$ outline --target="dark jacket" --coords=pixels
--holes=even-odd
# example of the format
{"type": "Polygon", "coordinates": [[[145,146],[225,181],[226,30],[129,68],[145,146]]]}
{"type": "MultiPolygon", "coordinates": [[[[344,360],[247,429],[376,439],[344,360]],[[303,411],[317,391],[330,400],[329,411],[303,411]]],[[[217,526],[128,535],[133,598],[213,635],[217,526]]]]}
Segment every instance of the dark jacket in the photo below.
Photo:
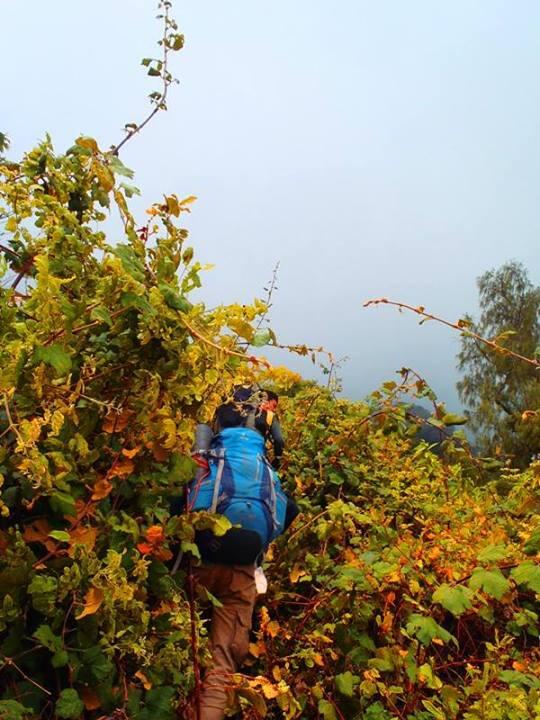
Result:
{"type": "Polygon", "coordinates": [[[272,463],[276,470],[280,465],[284,447],[284,441],[281,427],[276,415],[274,413],[270,424],[268,411],[264,410],[257,412],[253,409],[243,409],[238,403],[230,402],[222,405],[217,409],[214,422],[214,431],[217,433],[226,428],[237,427],[246,425],[249,426],[249,416],[252,415],[254,428],[263,435],[264,439],[270,441],[273,447],[274,459],[272,463]]]}

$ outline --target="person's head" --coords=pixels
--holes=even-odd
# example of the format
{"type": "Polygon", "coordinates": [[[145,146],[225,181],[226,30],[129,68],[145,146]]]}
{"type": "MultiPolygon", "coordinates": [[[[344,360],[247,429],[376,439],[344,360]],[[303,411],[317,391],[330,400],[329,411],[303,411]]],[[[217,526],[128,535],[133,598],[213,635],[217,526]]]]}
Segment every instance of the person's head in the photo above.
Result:
{"type": "Polygon", "coordinates": [[[278,404],[279,400],[277,393],[270,390],[265,390],[266,397],[265,408],[273,412],[277,409],[278,404]]]}

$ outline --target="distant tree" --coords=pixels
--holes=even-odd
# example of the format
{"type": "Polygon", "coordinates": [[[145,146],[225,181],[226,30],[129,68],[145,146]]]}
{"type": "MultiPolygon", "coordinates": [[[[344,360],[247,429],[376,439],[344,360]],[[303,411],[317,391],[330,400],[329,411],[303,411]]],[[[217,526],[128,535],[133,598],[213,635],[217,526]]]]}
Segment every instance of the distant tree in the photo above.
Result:
{"type": "Polygon", "coordinates": [[[9,147],[9,139],[5,133],[0,132],[0,157],[1,159],[3,154],[9,147]]]}
{"type": "MultiPolygon", "coordinates": [[[[503,454],[511,456],[518,465],[526,465],[540,450],[540,413],[536,412],[540,407],[540,377],[538,369],[532,365],[494,350],[465,334],[462,338],[461,349],[458,355],[458,367],[464,374],[457,386],[460,397],[468,409],[471,429],[477,433],[476,443],[480,451],[489,454],[503,454]]],[[[529,358],[537,356],[540,340],[540,287],[532,284],[523,265],[512,261],[495,270],[486,271],[477,281],[479,291],[480,319],[476,323],[470,316],[471,329],[480,336],[493,340],[499,345],[529,358]]]]}

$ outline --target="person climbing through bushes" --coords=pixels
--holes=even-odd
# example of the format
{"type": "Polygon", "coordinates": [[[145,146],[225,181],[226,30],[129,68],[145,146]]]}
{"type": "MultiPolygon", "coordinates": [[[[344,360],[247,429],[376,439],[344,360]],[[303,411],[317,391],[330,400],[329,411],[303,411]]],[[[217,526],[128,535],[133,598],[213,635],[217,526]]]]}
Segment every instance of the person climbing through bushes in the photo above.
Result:
{"type": "Polygon", "coordinates": [[[239,386],[234,391],[232,400],[221,405],[217,410],[213,425],[214,432],[218,433],[226,427],[237,427],[241,425],[257,430],[263,437],[266,443],[271,444],[273,452],[272,464],[275,469],[279,469],[284,449],[284,442],[280,424],[276,412],[279,399],[277,394],[270,390],[262,390],[252,386],[239,386]]]}
{"type": "Polygon", "coordinates": [[[187,489],[187,511],[207,510],[223,514],[234,526],[219,538],[210,531],[197,531],[196,540],[202,559],[202,565],[192,568],[196,584],[213,595],[221,605],[213,607],[209,635],[212,660],[204,678],[200,700],[200,720],[223,720],[228,701],[228,691],[232,686],[231,677],[239,668],[247,656],[253,611],[257,595],[255,572],[258,563],[271,541],[284,532],[299,512],[296,505],[283,491],[277,474],[267,458],[266,439],[270,439],[274,448],[274,463],[279,463],[284,445],[280,427],[275,414],[278,397],[273,393],[263,393],[250,387],[236,388],[231,400],[218,407],[212,429],[207,426],[198,426],[194,456],[207,461],[207,470],[202,466],[187,489]]]}

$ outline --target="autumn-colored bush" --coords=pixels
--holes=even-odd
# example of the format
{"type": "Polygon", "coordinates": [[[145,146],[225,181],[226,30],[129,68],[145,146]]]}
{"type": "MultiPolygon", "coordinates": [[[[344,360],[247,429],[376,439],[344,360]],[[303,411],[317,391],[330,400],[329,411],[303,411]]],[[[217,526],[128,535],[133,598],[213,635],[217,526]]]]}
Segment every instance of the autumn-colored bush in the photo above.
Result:
{"type": "MultiPolygon", "coordinates": [[[[187,232],[177,226],[177,219],[195,200],[168,195],[149,209],[147,216],[136,223],[127,206],[134,188],[123,181],[133,175],[112,152],[102,153],[93,139],[82,137],[63,155],[56,155],[48,139],[17,163],[0,166],[0,205],[3,283],[0,292],[0,636],[0,717],[32,716],[70,718],[101,715],[122,707],[131,718],[172,717],[172,697],[185,697],[193,685],[190,615],[181,572],[173,579],[170,572],[171,544],[189,547],[195,530],[189,521],[168,521],[170,497],[178,496],[194,469],[189,455],[195,421],[208,418],[234,383],[250,376],[249,359],[239,342],[261,345],[270,335],[251,322],[266,309],[262,301],[207,310],[203,304],[190,302],[189,293],[200,285],[201,267],[187,243],[187,232]],[[108,230],[114,242],[108,242],[104,229],[110,215],[120,220],[108,230]]],[[[214,522],[198,515],[198,522],[214,522]]]]}
{"type": "Polygon", "coordinates": [[[540,462],[520,473],[497,461],[473,457],[464,437],[446,430],[463,419],[447,413],[421,378],[407,369],[362,403],[337,398],[331,384],[325,389],[284,369],[268,369],[247,350],[274,341],[272,333],[259,327],[268,304],[220,306],[211,310],[190,298],[203,272],[176,221],[195,199],[167,195],[136,222],[128,207],[131,174],[113,152],[102,152],[92,138],[82,137],[64,155],[56,155],[48,139],[17,163],[0,164],[0,221],[3,283],[0,292],[0,718],[174,718],[194,696],[195,664],[206,660],[204,609],[187,590],[185,568],[171,572],[178,548],[195,557],[194,526],[227,530],[227,522],[204,513],[171,517],[170,498],[179,496],[193,472],[190,450],[196,421],[208,419],[236,382],[257,380],[280,391],[282,420],[288,443],[282,478],[302,510],[292,529],[272,547],[265,562],[271,588],[257,611],[249,668],[236,678],[236,708],[244,718],[407,719],[522,720],[540,718],[539,596],[540,592],[540,462]],[[434,408],[431,418],[422,421],[403,400],[402,393],[428,399],[434,408]],[[432,448],[418,436],[421,421],[439,429],[442,441],[432,448]]]}
{"type": "MultiPolygon", "coordinates": [[[[287,478],[304,512],[289,536],[279,542],[267,567],[271,588],[261,615],[261,626],[251,654],[258,671],[288,684],[299,704],[298,717],[330,720],[355,718],[424,720],[457,718],[505,720],[540,717],[540,652],[539,648],[540,546],[540,462],[523,473],[472,456],[461,436],[448,438],[437,448],[418,440],[417,417],[395,402],[396,383],[388,383],[367,402],[353,403],[334,398],[326,389],[311,386],[287,401],[283,419],[288,431],[287,478]]],[[[453,420],[437,402],[430,422],[444,428],[440,419],[453,420]]],[[[415,382],[422,395],[430,394],[422,383],[415,382]]]]}

